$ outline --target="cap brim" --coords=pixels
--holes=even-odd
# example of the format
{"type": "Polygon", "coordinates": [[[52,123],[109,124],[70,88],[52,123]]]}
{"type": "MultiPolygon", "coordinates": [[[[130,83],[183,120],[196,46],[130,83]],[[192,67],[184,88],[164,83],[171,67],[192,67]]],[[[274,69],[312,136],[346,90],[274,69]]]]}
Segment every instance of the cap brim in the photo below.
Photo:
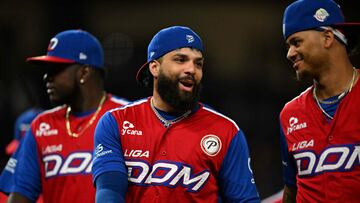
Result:
{"type": "Polygon", "coordinates": [[[6,154],[10,155],[14,153],[16,150],[19,144],[19,141],[15,139],[11,141],[7,146],[5,150],[6,152],[6,154]]]}
{"type": "Polygon", "coordinates": [[[347,33],[356,34],[360,34],[360,23],[352,23],[348,22],[350,23],[342,23],[333,25],[334,28],[341,30],[345,32],[345,36],[346,34],[347,33]]]}
{"type": "Polygon", "coordinates": [[[26,59],[27,62],[35,64],[42,63],[65,63],[63,64],[71,63],[75,63],[75,61],[58,57],[53,56],[49,56],[46,55],[42,56],[30,57],[26,59]]]}
{"type": "Polygon", "coordinates": [[[141,66],[141,67],[138,71],[136,75],[136,79],[138,83],[139,83],[143,86],[147,86],[147,79],[144,78],[148,75],[145,74],[146,67],[147,69],[148,67],[149,62],[146,62],[145,64],[141,66]]]}

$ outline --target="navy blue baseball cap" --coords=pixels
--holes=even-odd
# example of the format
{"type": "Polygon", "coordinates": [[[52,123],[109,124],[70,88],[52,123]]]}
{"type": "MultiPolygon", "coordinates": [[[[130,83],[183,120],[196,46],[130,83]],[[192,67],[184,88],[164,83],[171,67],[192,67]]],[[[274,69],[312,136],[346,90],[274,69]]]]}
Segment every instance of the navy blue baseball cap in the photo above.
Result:
{"type": "Polygon", "coordinates": [[[202,52],[204,51],[203,44],[201,39],[198,34],[197,34],[191,29],[187,27],[181,26],[173,26],[171,27],[165,28],[161,30],[153,37],[148,46],[147,55],[147,61],[138,71],[136,76],[136,80],[143,86],[147,86],[148,80],[149,75],[145,73],[147,69],[150,62],[157,59],[170,52],[177,49],[187,47],[196,49],[202,52]]]}
{"type": "Polygon", "coordinates": [[[345,32],[345,36],[349,32],[356,31],[355,29],[359,30],[360,26],[360,23],[349,23],[345,22],[345,18],[339,5],[332,0],[297,0],[291,4],[287,7],[284,13],[283,20],[283,35],[285,40],[291,35],[297,32],[319,28],[328,26],[333,27],[341,31],[345,32]]]}
{"type": "Polygon", "coordinates": [[[26,60],[31,63],[76,63],[89,65],[95,68],[103,68],[104,64],[104,56],[103,49],[99,41],[91,34],[83,30],[67,30],[59,33],[51,39],[48,47],[47,54],[42,56],[30,57],[26,60]]]}

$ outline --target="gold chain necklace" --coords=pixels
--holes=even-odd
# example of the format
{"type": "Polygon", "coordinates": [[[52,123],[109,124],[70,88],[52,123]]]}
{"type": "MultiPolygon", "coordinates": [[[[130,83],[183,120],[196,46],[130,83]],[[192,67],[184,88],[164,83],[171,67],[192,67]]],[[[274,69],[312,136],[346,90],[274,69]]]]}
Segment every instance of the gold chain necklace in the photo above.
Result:
{"type": "Polygon", "coordinates": [[[170,120],[168,120],[161,116],[157,110],[156,109],[153,103],[153,98],[151,98],[150,105],[155,114],[159,120],[163,123],[166,128],[173,124],[182,120],[188,116],[191,112],[190,110],[186,111],[185,113],[178,117],[174,119],[170,120]]]}
{"type": "Polygon", "coordinates": [[[102,108],[104,102],[106,98],[106,93],[104,93],[97,108],[95,112],[86,125],[79,133],[75,133],[71,131],[70,120],[69,116],[70,118],[71,107],[69,106],[67,107],[66,114],[66,126],[67,132],[70,137],[74,137],[76,138],[80,136],[89,126],[91,126],[97,117],[97,116],[102,108]]]}
{"type": "Polygon", "coordinates": [[[329,115],[322,107],[320,103],[327,104],[333,104],[339,101],[346,95],[350,92],[351,92],[352,88],[354,84],[355,78],[357,74],[355,67],[353,67],[353,72],[352,79],[349,85],[349,88],[347,89],[339,95],[337,99],[333,101],[328,102],[322,101],[321,101],[317,98],[316,91],[316,84],[314,87],[313,92],[313,96],[318,106],[324,115],[328,117],[328,118],[332,120],[333,118],[333,116],[329,115]]]}

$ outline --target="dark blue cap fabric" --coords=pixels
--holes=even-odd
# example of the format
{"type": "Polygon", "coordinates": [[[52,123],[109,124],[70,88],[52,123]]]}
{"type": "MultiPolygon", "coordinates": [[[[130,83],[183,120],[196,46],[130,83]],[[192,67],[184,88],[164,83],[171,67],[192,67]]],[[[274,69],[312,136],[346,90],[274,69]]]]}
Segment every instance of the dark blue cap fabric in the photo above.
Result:
{"type": "Polygon", "coordinates": [[[14,153],[18,146],[20,141],[30,127],[31,122],[35,119],[35,117],[43,111],[42,109],[36,108],[31,108],[20,114],[16,120],[15,124],[14,133],[14,138],[6,147],[6,153],[10,155],[14,153]]]}
{"type": "Polygon", "coordinates": [[[339,5],[332,0],[297,0],[291,4],[287,7],[284,13],[283,20],[283,35],[286,40],[290,35],[291,35],[297,32],[318,28],[322,26],[332,26],[341,29],[343,26],[347,30],[354,26],[359,26],[359,23],[345,23],[345,19],[339,5]]]}
{"type": "Polygon", "coordinates": [[[181,48],[188,47],[196,49],[203,52],[204,50],[201,38],[191,29],[187,27],[181,26],[174,26],[166,28],[159,31],[152,39],[148,46],[147,57],[147,61],[139,70],[135,79],[142,84],[143,78],[144,77],[143,72],[146,70],[148,63],[163,56],[164,55],[174,50],[181,48]]]}
{"type": "Polygon", "coordinates": [[[83,30],[68,30],[59,33],[51,39],[48,48],[47,54],[43,56],[31,57],[27,59],[28,62],[35,63],[43,62],[48,63],[76,63],[89,65],[95,68],[103,68],[104,62],[104,56],[103,49],[99,41],[91,34],[83,30]]]}

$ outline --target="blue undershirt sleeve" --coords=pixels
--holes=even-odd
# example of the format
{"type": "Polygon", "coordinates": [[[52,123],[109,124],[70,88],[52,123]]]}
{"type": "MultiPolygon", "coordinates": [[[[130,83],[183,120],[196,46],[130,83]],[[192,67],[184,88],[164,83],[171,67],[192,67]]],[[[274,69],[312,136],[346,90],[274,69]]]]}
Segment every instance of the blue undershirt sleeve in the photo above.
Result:
{"type": "Polygon", "coordinates": [[[125,202],[125,196],[127,189],[128,182],[127,181],[127,175],[124,174],[120,172],[105,172],[98,176],[95,183],[96,185],[96,203],[121,203],[125,202]]]}
{"type": "Polygon", "coordinates": [[[41,190],[41,186],[40,171],[38,163],[38,153],[35,139],[33,134],[31,130],[28,130],[26,134],[23,139],[23,142],[18,155],[18,162],[17,160],[14,176],[14,184],[12,188],[11,187],[11,192],[16,192],[21,194],[29,199],[34,202],[35,202],[39,195],[41,190]]]}
{"type": "Polygon", "coordinates": [[[281,126],[280,127],[280,140],[281,154],[282,162],[283,174],[283,178],[284,182],[287,186],[296,187],[296,171],[297,171],[294,159],[291,157],[288,151],[288,147],[284,133],[281,126]]]}
{"type": "Polygon", "coordinates": [[[220,192],[221,190],[220,198],[225,202],[251,202],[256,203],[260,202],[260,200],[255,183],[250,165],[250,160],[248,148],[246,140],[242,131],[240,129],[231,142],[223,161],[219,174],[220,192]]]}

